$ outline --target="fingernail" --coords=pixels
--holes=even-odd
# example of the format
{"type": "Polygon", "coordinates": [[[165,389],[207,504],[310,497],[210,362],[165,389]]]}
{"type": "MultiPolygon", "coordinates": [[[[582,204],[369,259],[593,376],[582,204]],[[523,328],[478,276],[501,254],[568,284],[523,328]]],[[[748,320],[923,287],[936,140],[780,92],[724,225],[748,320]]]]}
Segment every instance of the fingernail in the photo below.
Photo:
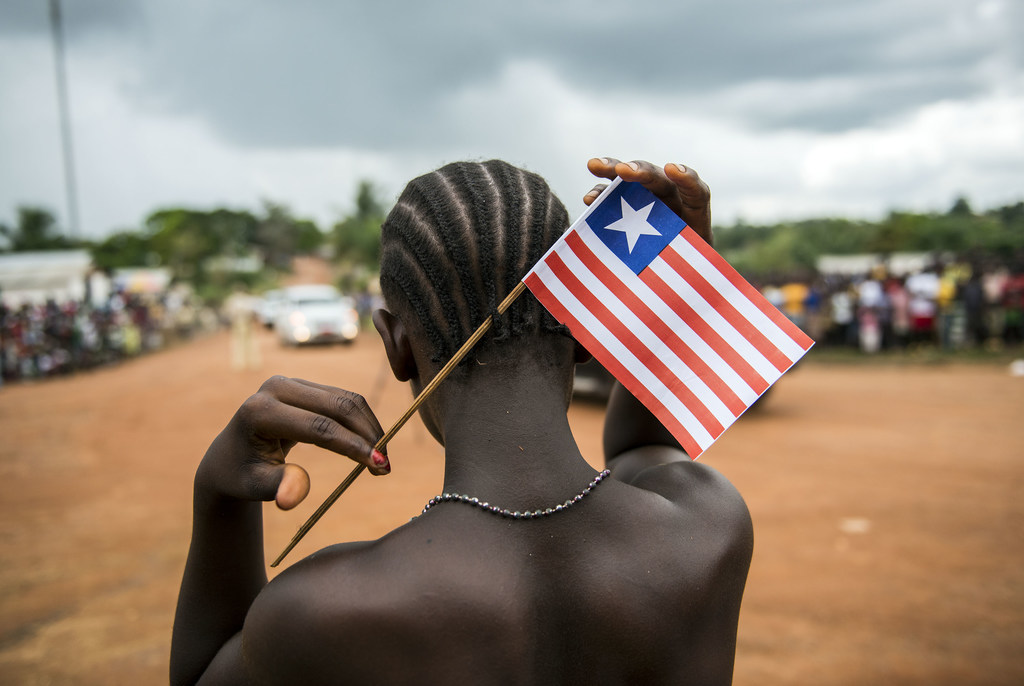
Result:
{"type": "Polygon", "coordinates": [[[379,451],[375,449],[372,453],[372,459],[374,463],[377,467],[389,467],[388,458],[379,451]]]}
{"type": "Polygon", "coordinates": [[[684,165],[676,163],[675,165],[680,172],[685,174],[688,170],[687,169],[684,165]]]}
{"type": "Polygon", "coordinates": [[[639,168],[640,169],[638,164],[634,162],[629,162],[628,165],[633,171],[639,171],[639,168]]]}
{"type": "Polygon", "coordinates": [[[611,164],[611,160],[608,158],[600,158],[601,163],[607,166],[611,164]]]}

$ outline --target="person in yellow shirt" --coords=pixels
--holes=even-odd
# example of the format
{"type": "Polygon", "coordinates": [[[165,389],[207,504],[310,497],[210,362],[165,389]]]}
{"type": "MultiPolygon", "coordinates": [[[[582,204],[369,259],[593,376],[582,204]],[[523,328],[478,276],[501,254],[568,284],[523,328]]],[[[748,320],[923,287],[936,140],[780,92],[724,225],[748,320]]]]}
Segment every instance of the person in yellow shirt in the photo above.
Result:
{"type": "Polygon", "coordinates": [[[807,284],[799,281],[794,281],[785,284],[778,289],[782,292],[784,314],[799,327],[803,327],[805,323],[805,303],[809,294],[809,288],[807,284]]]}

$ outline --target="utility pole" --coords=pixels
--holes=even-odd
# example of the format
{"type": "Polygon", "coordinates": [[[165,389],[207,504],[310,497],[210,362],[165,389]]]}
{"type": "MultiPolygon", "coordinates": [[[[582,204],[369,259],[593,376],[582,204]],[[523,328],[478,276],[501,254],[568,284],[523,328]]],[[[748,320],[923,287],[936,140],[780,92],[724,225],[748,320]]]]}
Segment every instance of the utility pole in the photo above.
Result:
{"type": "Polygon", "coordinates": [[[62,18],[60,0],[50,0],[50,19],[54,48],[59,111],[61,126],[65,190],[69,222],[69,237],[74,240],[80,237],[77,190],[75,176],[72,138],[64,54],[62,18]]]}

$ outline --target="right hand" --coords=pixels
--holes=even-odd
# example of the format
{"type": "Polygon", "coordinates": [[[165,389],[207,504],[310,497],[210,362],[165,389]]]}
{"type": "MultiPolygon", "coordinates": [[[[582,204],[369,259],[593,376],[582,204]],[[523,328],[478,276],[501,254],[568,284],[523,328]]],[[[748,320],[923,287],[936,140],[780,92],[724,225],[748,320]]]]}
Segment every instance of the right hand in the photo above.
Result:
{"type": "Polygon", "coordinates": [[[285,462],[289,451],[298,443],[309,443],[337,453],[367,466],[372,474],[381,475],[390,473],[390,465],[386,456],[374,450],[374,444],[385,433],[362,396],[348,391],[303,380],[276,376],[267,380],[256,393],[245,401],[224,429],[211,444],[196,473],[196,486],[214,495],[244,501],[275,501],[280,509],[292,509],[308,495],[310,483],[308,473],[299,465],[285,462]]]}
{"type": "MultiPolygon", "coordinates": [[[[659,198],[709,244],[713,245],[711,218],[710,191],[708,186],[692,168],[680,164],[670,163],[660,167],[644,160],[637,160],[626,163],[613,158],[594,158],[588,161],[588,170],[596,176],[611,180],[619,176],[625,181],[639,182],[659,198]]],[[[590,205],[607,185],[602,183],[595,186],[584,198],[585,204],[590,205]]]]}

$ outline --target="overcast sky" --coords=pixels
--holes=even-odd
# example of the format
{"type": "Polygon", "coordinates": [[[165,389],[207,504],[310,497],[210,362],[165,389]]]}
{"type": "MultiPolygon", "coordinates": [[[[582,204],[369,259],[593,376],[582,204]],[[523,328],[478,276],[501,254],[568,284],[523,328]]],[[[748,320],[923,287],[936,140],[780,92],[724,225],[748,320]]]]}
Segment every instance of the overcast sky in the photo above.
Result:
{"type": "MultiPolygon", "coordinates": [[[[822,215],[879,218],[891,209],[946,210],[960,193],[981,209],[1024,199],[1024,4],[1018,0],[623,0],[416,1],[362,0],[64,0],[66,54],[82,232],[93,237],[140,225],[147,213],[164,206],[257,208],[266,197],[327,225],[350,209],[357,180],[371,178],[391,202],[407,180],[451,160],[500,157],[543,174],[575,216],[583,208],[580,198],[592,184],[584,163],[594,155],[682,162],[695,167],[713,188],[715,223],[766,222],[822,215]]],[[[0,12],[0,221],[11,221],[19,204],[46,205],[66,223],[53,48],[46,0],[2,0],[0,12]]]]}

